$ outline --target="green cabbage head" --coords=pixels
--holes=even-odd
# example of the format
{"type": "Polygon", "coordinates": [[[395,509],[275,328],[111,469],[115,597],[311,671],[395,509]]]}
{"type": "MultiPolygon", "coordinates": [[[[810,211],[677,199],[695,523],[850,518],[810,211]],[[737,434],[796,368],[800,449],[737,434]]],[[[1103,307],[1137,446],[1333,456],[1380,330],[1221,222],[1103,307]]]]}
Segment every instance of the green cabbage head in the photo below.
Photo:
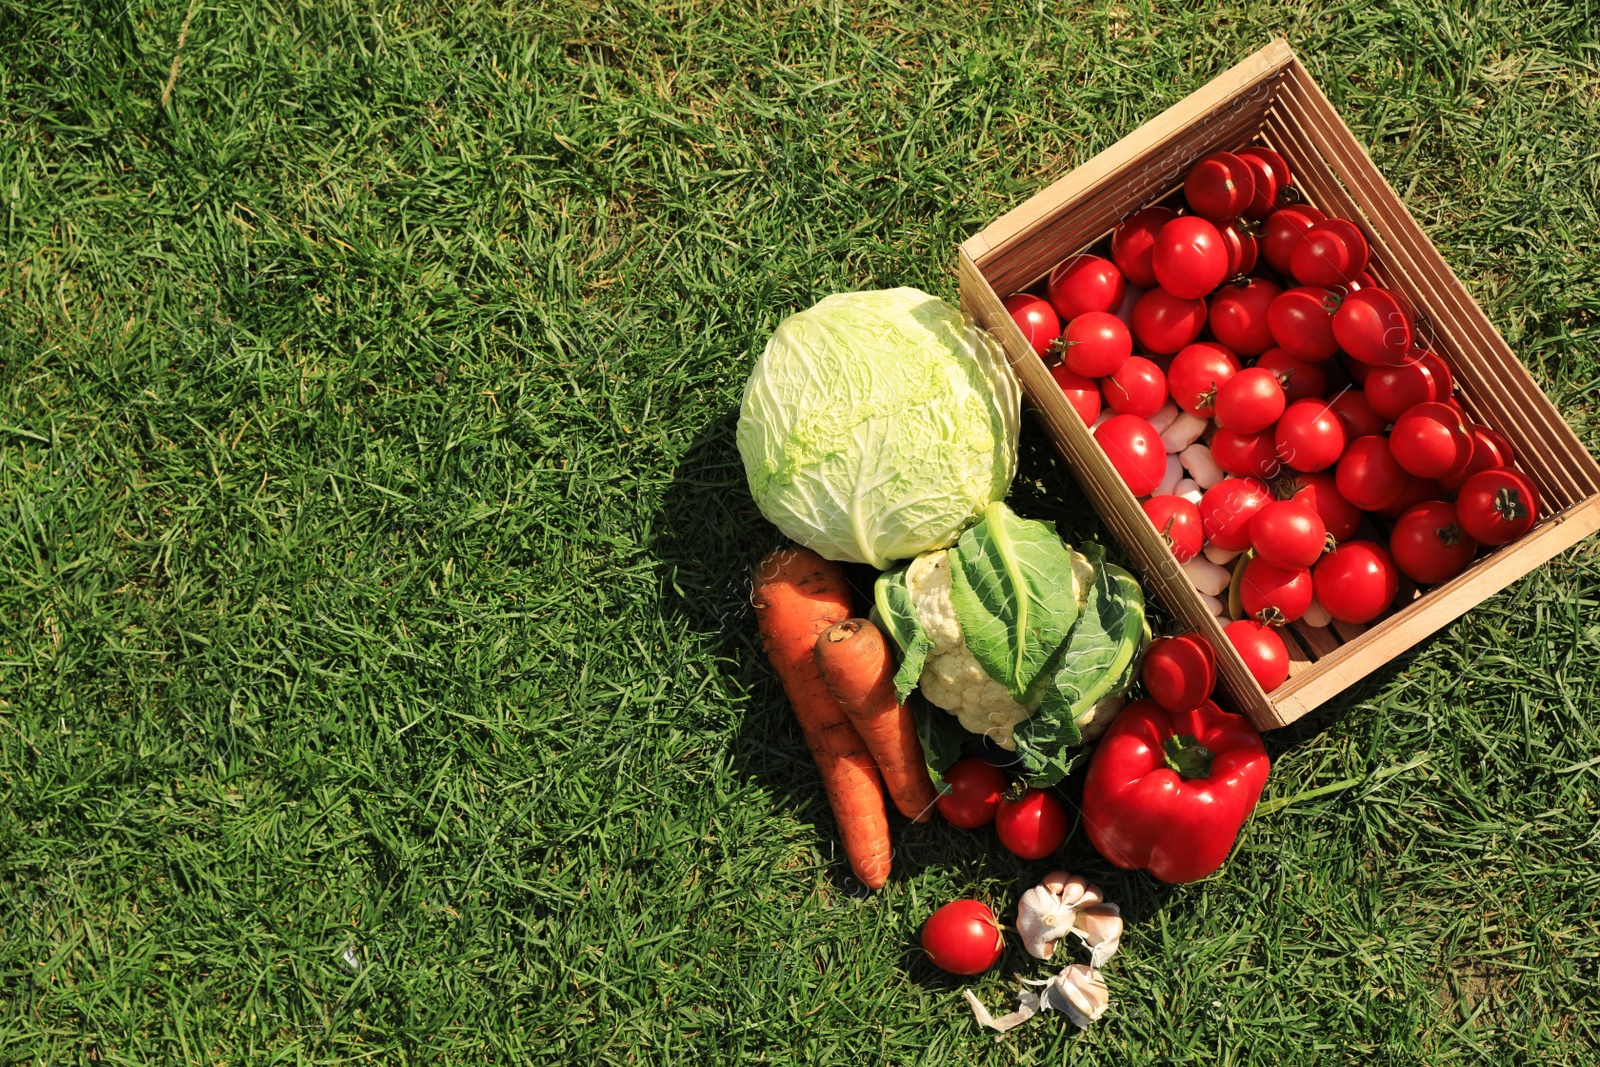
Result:
{"type": "Polygon", "coordinates": [[[951,544],[989,503],[1004,498],[1015,472],[1021,391],[998,342],[939,299],[912,287],[832,295],[781,322],[753,370],[742,399],[736,438],[751,490],[762,513],[788,537],[830,559],[868,563],[877,568],[951,544]]]}

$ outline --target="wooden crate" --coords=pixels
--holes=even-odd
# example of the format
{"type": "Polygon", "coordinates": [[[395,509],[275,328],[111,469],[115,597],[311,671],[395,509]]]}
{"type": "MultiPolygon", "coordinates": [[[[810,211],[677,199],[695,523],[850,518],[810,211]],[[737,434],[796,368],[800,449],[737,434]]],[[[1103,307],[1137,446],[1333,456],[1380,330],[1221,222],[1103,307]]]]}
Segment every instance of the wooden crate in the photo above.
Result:
{"type": "Polygon", "coordinates": [[[1278,39],[965,241],[959,253],[962,307],[1002,339],[1042,427],[1068,462],[1107,526],[1126,545],[1167,608],[1188,627],[1205,634],[1220,652],[1221,686],[1234,706],[1264,730],[1287,724],[1320,705],[1477,604],[1600,527],[1600,468],[1452,272],[1286,43],[1278,39]],[[1209,152],[1239,148],[1252,142],[1268,145],[1288,159],[1298,188],[1310,203],[1363,225],[1372,247],[1372,275],[1412,301],[1420,332],[1454,371],[1460,400],[1474,420],[1497,428],[1513,441],[1519,467],[1536,481],[1542,497],[1540,522],[1527,536],[1482,556],[1455,579],[1404,599],[1391,614],[1365,627],[1296,628],[1286,635],[1292,658],[1290,679],[1268,695],[1252,678],[1169,550],[1000,303],[1002,297],[1036,285],[1057,262],[1104,239],[1123,217],[1178,188],[1192,163],[1209,152]]]}

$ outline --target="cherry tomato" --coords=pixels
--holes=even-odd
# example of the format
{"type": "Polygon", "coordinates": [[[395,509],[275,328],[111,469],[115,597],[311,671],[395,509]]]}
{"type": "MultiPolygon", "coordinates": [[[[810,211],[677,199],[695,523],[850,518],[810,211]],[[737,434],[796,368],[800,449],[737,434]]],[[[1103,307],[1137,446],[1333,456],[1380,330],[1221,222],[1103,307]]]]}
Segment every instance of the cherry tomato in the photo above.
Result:
{"type": "Polygon", "coordinates": [[[1397,463],[1408,472],[1421,478],[1434,478],[1465,468],[1471,460],[1473,445],[1470,423],[1460,410],[1444,403],[1426,402],[1411,406],[1396,420],[1389,439],[1390,448],[1397,463]]]}
{"type": "Polygon", "coordinates": [[[1085,425],[1091,426],[1100,413],[1102,400],[1100,386],[1095,379],[1074,372],[1063,362],[1050,368],[1051,374],[1063,391],[1068,401],[1083,419],[1085,425]]]}
{"type": "Polygon", "coordinates": [[[1438,400],[1449,402],[1453,401],[1454,382],[1453,375],[1444,359],[1432,351],[1422,351],[1419,360],[1427,366],[1435,381],[1439,393],[1438,400]]]}
{"type": "Polygon", "coordinates": [[[1377,617],[1392,603],[1398,590],[1399,573],[1391,556],[1382,546],[1370,541],[1357,540],[1345,543],[1323,556],[1312,570],[1315,598],[1334,619],[1353,624],[1363,624],[1377,617]]]}
{"type": "Polygon", "coordinates": [[[1273,425],[1283,413],[1286,407],[1285,393],[1276,375],[1269,369],[1254,367],[1239,371],[1219,387],[1213,409],[1216,422],[1221,427],[1243,433],[1257,433],[1273,425]]]}
{"type": "Polygon", "coordinates": [[[926,921],[921,933],[922,949],[931,963],[946,972],[961,975],[976,975],[992,967],[1003,954],[1004,939],[1000,925],[991,909],[978,900],[958,900],[940,907],[926,921]]]}
{"type": "Polygon", "coordinates": [[[1061,335],[1065,352],[1063,359],[1067,366],[1078,374],[1099,378],[1115,373],[1129,357],[1132,351],[1132,338],[1126,326],[1112,314],[1105,312],[1087,312],[1070,321],[1061,335]]]}
{"type": "Polygon", "coordinates": [[[1146,496],[1161,484],[1166,468],[1165,448],[1157,433],[1147,420],[1138,416],[1121,414],[1113,416],[1094,431],[1094,437],[1135,498],[1146,496]]]}
{"type": "Polygon", "coordinates": [[[1068,828],[1068,820],[1062,805],[1052,794],[1040,789],[1028,789],[1015,801],[1003,800],[995,818],[996,831],[1003,846],[1018,857],[1030,860],[1042,859],[1057,850],[1065,840],[1068,828]]]}
{"type": "Polygon", "coordinates": [[[1224,633],[1236,650],[1252,675],[1264,691],[1269,693],[1288,679],[1289,661],[1287,648],[1281,636],[1271,628],[1251,619],[1241,619],[1224,626],[1224,633]]]}
{"type": "Polygon", "coordinates": [[[1214,460],[1224,472],[1239,477],[1253,477],[1265,480],[1275,478],[1282,469],[1283,465],[1276,452],[1273,433],[1269,430],[1250,434],[1241,434],[1226,428],[1218,430],[1211,441],[1210,448],[1214,460]]]}
{"type": "Polygon", "coordinates": [[[1290,256],[1291,273],[1301,285],[1331,288],[1346,286],[1364,271],[1369,257],[1368,243],[1359,228],[1347,219],[1329,218],[1313,225],[1292,248],[1290,256]]]}
{"type": "Polygon", "coordinates": [[[1540,503],[1538,489],[1530,477],[1514,469],[1501,467],[1478,472],[1466,479],[1459,492],[1456,504],[1460,523],[1470,536],[1484,545],[1501,545],[1521,537],[1536,524],[1540,503]]]}
{"type": "Polygon", "coordinates": [[[1483,425],[1473,424],[1469,428],[1473,438],[1473,450],[1471,459],[1464,468],[1439,477],[1440,486],[1447,492],[1456,493],[1470,476],[1480,471],[1500,467],[1511,467],[1514,461],[1514,452],[1508,440],[1496,431],[1483,425]]]}
{"type": "Polygon", "coordinates": [[[1338,492],[1334,475],[1325,472],[1297,474],[1292,480],[1281,485],[1286,499],[1305,504],[1313,509],[1322,519],[1330,535],[1337,541],[1346,540],[1354,534],[1362,520],[1363,512],[1338,492]]]}
{"type": "Polygon", "coordinates": [[[1277,423],[1274,435],[1275,448],[1279,457],[1291,469],[1307,472],[1322,470],[1334,464],[1344,452],[1346,441],[1342,424],[1327,402],[1317,399],[1304,399],[1289,405],[1277,423]]]}
{"type": "Polygon", "coordinates": [[[1216,656],[1208,641],[1197,634],[1186,634],[1178,637],[1160,637],[1149,644],[1144,656],[1141,678],[1150,697],[1167,710],[1177,712],[1198,709],[1212,694],[1216,681],[1216,656]]]}
{"type": "Polygon", "coordinates": [[[1390,290],[1378,288],[1362,288],[1347,295],[1334,313],[1332,325],[1334,337],[1339,347],[1355,359],[1373,365],[1392,365],[1404,362],[1413,348],[1414,335],[1411,315],[1397,294],[1390,290]]]}
{"type": "Polygon", "coordinates": [[[1395,523],[1389,539],[1389,548],[1399,569],[1416,583],[1428,585],[1446,581],[1460,573],[1474,558],[1479,545],[1460,525],[1455,504],[1431,499],[1415,504],[1404,512],[1395,523]]]}
{"type": "Polygon", "coordinates": [[[1339,366],[1343,369],[1357,386],[1364,388],[1366,380],[1372,369],[1372,365],[1355,359],[1347,354],[1341,353],[1336,361],[1339,366]]]}
{"type": "Polygon", "coordinates": [[[1125,219],[1114,231],[1111,240],[1112,258],[1128,283],[1143,289],[1149,289],[1158,284],[1151,260],[1156,237],[1165,225],[1177,217],[1176,212],[1164,207],[1149,207],[1125,219]]]}
{"type": "Polygon", "coordinates": [[[1249,146],[1235,153],[1251,171],[1255,186],[1255,195],[1243,213],[1248,218],[1259,220],[1264,219],[1272,213],[1283,190],[1290,184],[1291,176],[1287,162],[1273,150],[1258,146],[1249,146]]]}
{"type": "Polygon", "coordinates": [[[1161,288],[1152,288],[1138,299],[1131,314],[1131,330],[1140,345],[1150,352],[1165,355],[1172,354],[1194,341],[1206,323],[1207,305],[1203,299],[1182,299],[1161,288]]]}
{"type": "Polygon", "coordinates": [[[1228,258],[1222,237],[1213,223],[1197,216],[1180,216],[1164,226],[1156,239],[1152,261],[1156,277],[1162,288],[1182,299],[1196,299],[1209,295],[1227,276],[1228,258]]]}
{"type": "Polygon", "coordinates": [[[1007,787],[1006,778],[1000,770],[984,760],[969,757],[961,759],[942,773],[948,790],[939,794],[936,801],[939,812],[952,825],[965,829],[976,829],[988,824],[995,816],[1007,787]]]}
{"type": "Polygon", "coordinates": [[[1250,541],[1259,557],[1281,568],[1293,570],[1310,567],[1321,555],[1327,543],[1327,526],[1320,514],[1308,504],[1292,500],[1278,500],[1267,503],[1251,520],[1250,541]]]}
{"type": "Polygon", "coordinates": [[[1226,279],[1242,278],[1255,268],[1259,254],[1257,238],[1245,230],[1239,222],[1232,223],[1218,223],[1218,230],[1227,256],[1226,279]]]}
{"type": "Polygon", "coordinates": [[[1392,521],[1397,519],[1412,506],[1423,501],[1442,499],[1445,494],[1439,482],[1433,479],[1421,478],[1407,473],[1398,496],[1390,505],[1378,510],[1377,514],[1392,521]]]}
{"type": "Polygon", "coordinates": [[[1018,293],[1005,298],[1003,304],[1034,351],[1041,356],[1045,355],[1061,333],[1060,320],[1049,303],[1041,298],[1025,293],[1018,293]]]}
{"type": "Polygon", "coordinates": [[[1278,274],[1292,278],[1291,259],[1293,248],[1311,227],[1327,218],[1321,211],[1308,205],[1291,205],[1274,211],[1264,219],[1261,237],[1261,254],[1278,274]]]}
{"type": "Polygon", "coordinates": [[[1359,437],[1384,434],[1388,421],[1374,411],[1363,389],[1349,389],[1338,394],[1329,403],[1344,426],[1347,440],[1353,440],[1359,437]]]}
{"type": "Polygon", "coordinates": [[[1271,371],[1277,378],[1284,392],[1286,404],[1298,400],[1324,397],[1328,388],[1328,376],[1325,364],[1316,362],[1306,362],[1296,358],[1280,347],[1270,348],[1257,359],[1255,366],[1271,371]]]}
{"type": "Polygon", "coordinates": [[[1282,292],[1268,308],[1267,323],[1270,334],[1278,345],[1295,358],[1309,362],[1317,362],[1331,358],[1339,348],[1333,330],[1333,320],[1340,305],[1340,296],[1328,290],[1302,286],[1282,292]]]}
{"type": "Polygon", "coordinates": [[[1262,278],[1249,278],[1242,284],[1224,286],[1210,301],[1208,319],[1214,337],[1220,343],[1241,356],[1258,356],[1273,346],[1273,339],[1267,324],[1267,313],[1272,301],[1283,291],[1276,283],[1262,278]]]}
{"type": "Polygon", "coordinates": [[[1386,438],[1375,435],[1356,439],[1349,444],[1339,461],[1335,473],[1336,488],[1341,496],[1363,510],[1377,511],[1388,506],[1398,499],[1406,483],[1407,474],[1395,461],[1386,438]]]}
{"type": "Polygon", "coordinates": [[[1441,392],[1442,383],[1436,380],[1431,364],[1418,358],[1397,365],[1370,367],[1362,387],[1373,411],[1388,421],[1396,420],[1408,409],[1417,404],[1442,400],[1449,395],[1448,391],[1441,392]]]}
{"type": "Polygon", "coordinates": [[[1197,505],[1185,498],[1169,494],[1149,497],[1141,506],[1180,564],[1198,555],[1203,547],[1203,526],[1197,505]]]}
{"type": "Polygon", "coordinates": [[[1047,282],[1048,299],[1064,323],[1086,312],[1114,312],[1121,303],[1125,288],[1124,276],[1111,261],[1099,256],[1082,254],[1069,257],[1052,269],[1047,282]]]}
{"type": "Polygon", "coordinates": [[[1144,357],[1131,356],[1115,371],[1102,380],[1101,385],[1106,405],[1116,413],[1136,415],[1147,418],[1161,409],[1168,395],[1165,375],[1155,363],[1144,357]]]}
{"type": "Polygon", "coordinates": [[[1224,550],[1241,551],[1249,547],[1250,523],[1254,515],[1273,498],[1266,485],[1255,479],[1230,477],[1218,482],[1205,491],[1198,506],[1207,540],[1224,550]]]}
{"type": "Polygon", "coordinates": [[[1177,353],[1167,371],[1167,384],[1174,402],[1183,410],[1202,417],[1210,417],[1220,387],[1240,371],[1239,364],[1233,353],[1221,345],[1209,342],[1189,344],[1177,353]]]}
{"type": "Polygon", "coordinates": [[[1190,170],[1184,182],[1184,196],[1190,208],[1202,218],[1220,221],[1239,218],[1255,197],[1255,186],[1252,171],[1239,157],[1227,152],[1214,152],[1198,161],[1190,170]]]}
{"type": "Polygon", "coordinates": [[[1284,625],[1300,618],[1309,606],[1312,598],[1312,576],[1307,568],[1282,568],[1257,555],[1245,563],[1240,589],[1240,602],[1249,617],[1268,625],[1284,625]]]}

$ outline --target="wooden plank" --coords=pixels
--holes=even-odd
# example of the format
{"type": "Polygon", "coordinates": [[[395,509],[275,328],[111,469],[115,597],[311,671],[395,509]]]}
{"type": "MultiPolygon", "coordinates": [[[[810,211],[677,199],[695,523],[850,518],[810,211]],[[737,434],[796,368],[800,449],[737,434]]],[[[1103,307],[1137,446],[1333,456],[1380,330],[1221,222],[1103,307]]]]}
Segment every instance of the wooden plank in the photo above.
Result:
{"type": "Polygon", "coordinates": [[[1294,631],[1313,658],[1320,660],[1340,647],[1341,641],[1330,627],[1314,627],[1296,622],[1293,626],[1294,631]]]}

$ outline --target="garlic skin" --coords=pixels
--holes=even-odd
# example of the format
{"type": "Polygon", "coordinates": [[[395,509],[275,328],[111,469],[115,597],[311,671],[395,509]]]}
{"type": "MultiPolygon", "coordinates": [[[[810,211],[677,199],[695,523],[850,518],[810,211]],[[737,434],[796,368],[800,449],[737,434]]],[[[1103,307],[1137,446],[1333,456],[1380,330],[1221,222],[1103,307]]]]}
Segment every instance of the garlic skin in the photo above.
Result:
{"type": "Polygon", "coordinates": [[[1091,952],[1090,968],[1097,970],[1105,964],[1119,948],[1123,927],[1119,905],[1100,903],[1081,908],[1075,916],[1072,934],[1084,942],[1091,952]]]}
{"type": "Polygon", "coordinates": [[[1076,918],[1075,910],[1042,884],[1026,891],[1019,900],[1016,928],[1029,954],[1041,960],[1049,960],[1055,949],[1055,943],[1075,928],[1076,918]]]}
{"type": "Polygon", "coordinates": [[[1085,1029],[1104,1014],[1109,1004],[1108,989],[1096,970],[1081,964],[1073,964],[1062,971],[1049,985],[1041,998],[1040,1007],[1063,1012],[1079,1029],[1085,1029]]]}

